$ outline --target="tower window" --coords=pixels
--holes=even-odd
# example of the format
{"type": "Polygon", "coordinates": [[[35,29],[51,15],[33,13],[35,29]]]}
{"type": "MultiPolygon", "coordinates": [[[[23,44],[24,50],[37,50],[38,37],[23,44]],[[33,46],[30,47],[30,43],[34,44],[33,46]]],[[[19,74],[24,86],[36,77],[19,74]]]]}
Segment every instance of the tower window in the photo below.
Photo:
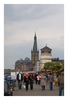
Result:
{"type": "Polygon", "coordinates": [[[44,51],[41,52],[44,53],[44,51]]]}
{"type": "Polygon", "coordinates": [[[48,53],[51,53],[51,51],[48,51],[48,53]]]}

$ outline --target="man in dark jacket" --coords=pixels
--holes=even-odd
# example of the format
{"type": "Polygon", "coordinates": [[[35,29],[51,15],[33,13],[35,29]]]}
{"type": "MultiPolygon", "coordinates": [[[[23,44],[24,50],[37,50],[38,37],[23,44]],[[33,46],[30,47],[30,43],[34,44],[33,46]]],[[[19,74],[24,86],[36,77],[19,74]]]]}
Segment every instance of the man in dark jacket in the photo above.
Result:
{"type": "Polygon", "coordinates": [[[64,72],[61,72],[61,75],[58,79],[59,92],[59,96],[64,96],[64,72]]]}
{"type": "Polygon", "coordinates": [[[35,81],[37,85],[37,75],[39,74],[35,74],[35,81]]]}
{"type": "Polygon", "coordinates": [[[23,78],[23,76],[20,72],[20,70],[18,74],[17,75],[18,86],[20,90],[21,89],[23,78]]]}
{"type": "Polygon", "coordinates": [[[30,86],[30,90],[33,90],[33,75],[31,73],[29,76],[30,86]]]}

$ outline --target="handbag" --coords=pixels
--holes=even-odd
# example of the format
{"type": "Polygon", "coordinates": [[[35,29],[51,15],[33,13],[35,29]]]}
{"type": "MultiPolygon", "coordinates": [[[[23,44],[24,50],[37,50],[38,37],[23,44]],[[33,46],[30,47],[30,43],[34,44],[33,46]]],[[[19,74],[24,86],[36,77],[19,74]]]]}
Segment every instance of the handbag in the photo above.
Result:
{"type": "Polygon", "coordinates": [[[23,87],[25,90],[26,86],[26,83],[23,83],[23,87]]]}

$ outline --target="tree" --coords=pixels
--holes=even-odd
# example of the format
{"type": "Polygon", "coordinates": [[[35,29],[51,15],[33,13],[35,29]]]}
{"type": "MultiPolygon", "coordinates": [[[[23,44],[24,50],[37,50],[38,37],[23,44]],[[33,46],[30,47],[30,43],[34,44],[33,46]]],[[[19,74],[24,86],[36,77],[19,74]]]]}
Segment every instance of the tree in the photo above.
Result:
{"type": "Polygon", "coordinates": [[[53,62],[48,62],[44,64],[44,69],[47,70],[54,70],[54,66],[53,62]]]}
{"type": "Polygon", "coordinates": [[[47,70],[56,71],[60,71],[60,69],[64,66],[59,62],[48,62],[44,64],[44,69],[47,70]]]}
{"type": "Polygon", "coordinates": [[[55,71],[60,71],[60,69],[64,66],[59,62],[54,62],[55,71]]]}

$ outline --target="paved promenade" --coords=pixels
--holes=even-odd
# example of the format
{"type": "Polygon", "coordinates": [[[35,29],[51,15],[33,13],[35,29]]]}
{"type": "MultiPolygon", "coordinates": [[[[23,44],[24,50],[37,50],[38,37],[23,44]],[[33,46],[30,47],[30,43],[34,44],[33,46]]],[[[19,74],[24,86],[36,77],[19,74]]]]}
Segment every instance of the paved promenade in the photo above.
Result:
{"type": "Polygon", "coordinates": [[[17,86],[16,88],[15,86],[15,90],[13,92],[13,96],[58,96],[58,87],[55,87],[54,85],[53,90],[50,91],[49,89],[49,85],[47,83],[46,89],[42,91],[41,88],[41,86],[39,85],[34,84],[34,88],[32,92],[30,89],[30,85],[29,84],[29,88],[27,92],[22,86],[22,89],[20,91],[17,86]]]}

